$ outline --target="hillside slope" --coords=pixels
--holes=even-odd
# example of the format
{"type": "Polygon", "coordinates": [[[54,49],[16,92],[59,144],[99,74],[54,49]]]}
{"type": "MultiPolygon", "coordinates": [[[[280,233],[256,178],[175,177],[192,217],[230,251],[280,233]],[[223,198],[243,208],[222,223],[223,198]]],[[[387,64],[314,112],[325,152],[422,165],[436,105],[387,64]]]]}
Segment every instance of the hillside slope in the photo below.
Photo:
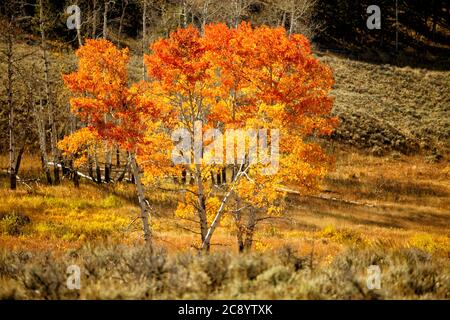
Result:
{"type": "MultiPolygon", "coordinates": [[[[336,141],[372,151],[376,156],[393,150],[406,154],[423,153],[433,159],[438,160],[450,150],[450,72],[406,67],[402,68],[386,64],[374,64],[353,60],[326,52],[316,52],[319,59],[330,66],[334,72],[335,82],[333,93],[335,97],[334,114],[340,118],[341,122],[333,137],[336,141]]],[[[73,69],[74,53],[54,47],[51,57],[52,61],[51,68],[56,82],[61,72],[68,72],[73,69]]],[[[0,150],[8,151],[8,115],[5,103],[0,110],[0,150]]],[[[23,64],[35,65],[32,60],[39,59],[39,51],[36,46],[21,44],[17,45],[20,55],[29,56],[23,64]]],[[[133,54],[130,65],[130,80],[136,81],[140,79],[141,57],[133,54]]],[[[28,140],[32,143],[38,140],[32,123],[26,122],[29,127],[28,140]]],[[[4,63],[0,63],[0,79],[1,83],[6,81],[6,67],[4,63]]],[[[61,91],[58,99],[62,110],[67,104],[67,96],[61,91]]],[[[24,111],[16,110],[16,113],[30,114],[26,105],[24,111]]],[[[0,95],[5,96],[5,88],[1,88],[0,95]]],[[[62,88],[62,79],[57,85],[62,88]]],[[[67,116],[63,111],[61,119],[67,116]]],[[[16,79],[19,87],[20,79],[16,79]]],[[[18,105],[17,109],[24,108],[18,105]]]]}
{"type": "Polygon", "coordinates": [[[407,154],[414,153],[422,150],[438,159],[449,150],[450,142],[450,71],[433,71],[408,67],[402,68],[390,65],[377,65],[348,59],[328,54],[319,54],[321,60],[329,65],[334,70],[335,82],[334,93],[335,99],[334,113],[341,119],[341,124],[334,136],[337,140],[359,147],[371,149],[375,154],[382,154],[390,150],[394,150],[407,154]]]}

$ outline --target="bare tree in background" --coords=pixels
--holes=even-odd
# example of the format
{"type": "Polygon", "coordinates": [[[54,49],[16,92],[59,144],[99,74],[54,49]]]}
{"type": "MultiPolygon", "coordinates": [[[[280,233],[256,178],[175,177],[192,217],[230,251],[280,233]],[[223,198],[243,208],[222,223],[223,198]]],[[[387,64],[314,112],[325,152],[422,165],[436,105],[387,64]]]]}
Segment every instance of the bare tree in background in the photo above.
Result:
{"type": "Polygon", "coordinates": [[[155,28],[152,32],[158,33],[165,37],[169,36],[170,32],[174,30],[180,26],[180,10],[179,6],[183,3],[179,2],[172,2],[164,0],[154,0],[150,2],[151,6],[151,9],[147,8],[147,15],[150,15],[150,10],[156,13],[158,18],[155,24],[154,23],[155,28]]]}
{"type": "MultiPolygon", "coordinates": [[[[42,102],[42,97],[39,98],[39,103],[33,103],[34,108],[32,109],[34,113],[36,126],[38,131],[39,143],[40,156],[43,170],[47,180],[47,184],[52,184],[52,178],[50,172],[49,163],[47,153],[47,147],[46,136],[45,123],[46,123],[44,115],[45,115],[45,109],[42,102]]],[[[33,90],[30,85],[30,90],[33,91],[33,90]]],[[[29,95],[32,95],[31,91],[29,95]]]]}
{"type": "MultiPolygon", "coordinates": [[[[191,9],[193,16],[195,16],[199,22],[200,26],[200,30],[203,35],[205,27],[207,23],[215,21],[220,19],[219,15],[223,10],[223,1],[217,0],[186,0],[186,3],[191,9]]],[[[187,25],[185,23],[185,28],[187,25]]]]}
{"type": "Polygon", "coordinates": [[[127,0],[122,0],[121,3],[121,14],[119,20],[118,37],[118,41],[119,47],[121,47],[122,35],[122,31],[124,23],[125,16],[126,10],[129,4],[129,1],[127,0]]]}
{"type": "MultiPolygon", "coordinates": [[[[105,144],[105,155],[104,176],[104,180],[107,184],[111,182],[112,158],[112,147],[107,141],[105,144]]],[[[114,5],[116,1],[110,0],[105,0],[104,2],[103,21],[103,38],[107,40],[108,32],[108,14],[110,7],[114,5]]],[[[105,118],[105,123],[109,120],[105,118]]]]}
{"type": "Polygon", "coordinates": [[[315,0],[269,0],[269,6],[276,9],[277,14],[281,16],[280,25],[287,29],[288,34],[300,33],[309,38],[311,38],[320,26],[316,23],[313,22],[312,16],[319,1],[315,0]]]}
{"type": "MultiPolygon", "coordinates": [[[[30,113],[28,107],[28,99],[26,87],[24,86],[23,75],[20,70],[24,60],[34,53],[32,52],[19,52],[15,45],[18,37],[21,33],[20,22],[29,17],[20,16],[18,11],[21,7],[21,1],[12,1],[4,14],[1,18],[0,23],[0,41],[2,44],[0,51],[0,63],[6,64],[6,77],[4,80],[4,92],[0,91],[1,95],[0,106],[0,115],[7,113],[8,156],[9,155],[8,171],[10,183],[10,189],[15,190],[17,187],[17,175],[19,171],[22,157],[26,144],[33,137],[30,133],[30,113]]],[[[3,121],[4,118],[0,117],[3,121]]]]}
{"type": "Polygon", "coordinates": [[[50,127],[50,145],[54,168],[54,183],[59,185],[60,181],[59,168],[58,164],[60,156],[59,155],[59,151],[57,147],[57,130],[55,118],[55,110],[52,99],[50,75],[49,65],[50,65],[47,48],[46,27],[45,19],[44,14],[44,0],[39,0],[39,26],[41,37],[41,46],[43,66],[44,78],[44,93],[46,110],[48,114],[49,123],[50,127]]]}
{"type": "Polygon", "coordinates": [[[105,39],[107,39],[108,33],[108,14],[110,9],[115,3],[115,1],[113,0],[105,0],[104,3],[103,18],[103,22],[102,37],[105,39]]]}
{"type": "Polygon", "coordinates": [[[15,125],[15,121],[14,114],[15,110],[14,91],[14,72],[13,67],[15,51],[14,50],[14,39],[16,28],[16,18],[12,13],[8,18],[8,20],[2,23],[2,37],[6,43],[6,48],[2,51],[2,55],[6,58],[7,70],[7,76],[5,88],[6,88],[6,103],[8,114],[9,155],[9,166],[8,170],[10,178],[10,189],[14,191],[17,187],[17,177],[16,164],[18,159],[17,155],[16,138],[14,129],[15,125]]]}
{"type": "Polygon", "coordinates": [[[97,17],[99,8],[98,7],[98,0],[92,0],[92,15],[91,19],[92,25],[92,31],[91,38],[94,38],[94,40],[97,36],[97,22],[98,24],[97,17]]]}
{"type": "MultiPolygon", "coordinates": [[[[82,42],[82,37],[81,32],[82,20],[80,16],[80,25],[77,25],[76,28],[77,40],[79,48],[81,45],[82,47],[83,40],[82,42]]],[[[80,0],[75,0],[75,2],[71,3],[73,2],[69,0],[69,5],[75,4],[74,5],[80,6],[80,0]]]]}
{"type": "Polygon", "coordinates": [[[141,51],[142,57],[141,66],[142,80],[146,81],[146,72],[144,60],[144,55],[146,51],[147,45],[147,14],[150,1],[151,0],[140,0],[140,4],[142,8],[142,32],[141,47],[141,51]]]}
{"type": "Polygon", "coordinates": [[[255,1],[249,0],[229,0],[224,5],[224,20],[228,22],[229,25],[236,28],[242,20],[242,19],[248,15],[250,7],[255,1]]]}

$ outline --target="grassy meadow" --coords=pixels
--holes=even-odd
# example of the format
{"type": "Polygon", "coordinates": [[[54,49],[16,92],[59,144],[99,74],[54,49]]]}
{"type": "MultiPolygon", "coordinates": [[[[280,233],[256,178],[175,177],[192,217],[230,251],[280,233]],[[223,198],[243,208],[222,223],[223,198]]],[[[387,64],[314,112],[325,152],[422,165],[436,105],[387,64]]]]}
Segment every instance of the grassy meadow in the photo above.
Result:
{"type": "MultiPolygon", "coordinates": [[[[450,81],[450,72],[371,64],[347,59],[323,52],[316,55],[333,69],[336,83],[333,92],[335,99],[333,113],[339,117],[341,123],[331,138],[323,143],[335,160],[334,167],[323,182],[320,193],[307,197],[289,192],[284,215],[259,223],[251,252],[239,254],[235,233],[220,227],[214,236],[210,255],[198,254],[199,236],[186,230],[175,215],[176,195],[166,191],[150,190],[146,195],[152,205],[151,223],[154,233],[154,248],[145,248],[134,185],[126,182],[99,185],[83,178],[78,189],[65,177],[59,186],[46,185],[39,157],[29,150],[24,156],[19,174],[18,191],[9,191],[7,174],[8,158],[6,154],[0,156],[0,299],[337,299],[450,299],[450,190],[448,90],[450,81]],[[66,286],[66,268],[73,263],[81,267],[81,290],[69,290],[66,286]],[[381,290],[368,290],[366,283],[369,265],[378,265],[382,271],[381,290]]],[[[140,57],[133,56],[131,67],[133,76],[139,76],[140,57]]]]}
{"type": "MultiPolygon", "coordinates": [[[[429,163],[419,156],[374,157],[355,150],[335,149],[336,159],[335,168],[324,181],[321,193],[307,198],[291,192],[288,198],[287,212],[282,217],[261,223],[256,234],[253,252],[238,255],[235,234],[220,229],[213,242],[212,255],[197,256],[198,236],[180,228],[174,215],[175,207],[174,195],[162,191],[147,194],[153,205],[152,225],[154,229],[155,247],[151,250],[145,248],[142,238],[137,201],[134,197],[134,185],[127,183],[101,186],[85,181],[77,190],[69,180],[58,186],[48,186],[36,180],[23,181],[17,191],[8,191],[6,174],[1,177],[0,234],[0,289],[0,298],[170,298],[308,299],[429,298],[448,299],[450,292],[450,198],[449,167],[444,164],[429,163]],[[81,265],[83,289],[75,293],[65,287],[66,267],[71,264],[81,265]],[[373,264],[379,265],[382,270],[382,286],[380,290],[368,290],[366,285],[367,267],[373,264]]],[[[39,161],[30,155],[24,159],[22,175],[31,177],[39,175],[39,161]]]]}
{"type": "MultiPolygon", "coordinates": [[[[87,0],[67,1],[45,0],[1,0],[0,13],[0,303],[4,300],[98,300],[104,299],[255,300],[450,300],[450,1],[387,1],[275,0],[157,0],[87,0]],[[71,282],[79,269],[79,284],[71,282]]],[[[199,318],[207,307],[189,308],[190,301],[178,316],[199,318]]],[[[235,315],[244,316],[242,305],[235,315]]]]}

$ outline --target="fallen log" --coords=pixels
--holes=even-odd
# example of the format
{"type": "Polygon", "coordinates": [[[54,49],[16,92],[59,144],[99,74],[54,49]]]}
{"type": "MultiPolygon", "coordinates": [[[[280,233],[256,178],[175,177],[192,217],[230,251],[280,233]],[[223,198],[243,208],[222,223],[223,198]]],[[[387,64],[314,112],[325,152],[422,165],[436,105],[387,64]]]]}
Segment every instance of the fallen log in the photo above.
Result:
{"type": "MultiPolygon", "coordinates": [[[[82,173],[82,172],[71,169],[70,170],[77,173],[78,175],[79,176],[83,178],[87,179],[91,181],[94,181],[91,177],[82,173]]],[[[63,166],[62,165],[57,163],[58,164],[56,164],[53,162],[47,162],[48,165],[55,166],[55,165],[59,168],[61,168],[62,170],[63,166]]]]}
{"type": "Polygon", "coordinates": [[[338,198],[327,195],[322,194],[316,195],[303,195],[299,192],[298,191],[287,188],[280,188],[277,190],[286,192],[291,194],[295,194],[301,197],[307,198],[311,198],[331,201],[338,202],[355,205],[371,207],[375,207],[375,205],[367,203],[363,203],[355,201],[343,199],[338,198]]]}

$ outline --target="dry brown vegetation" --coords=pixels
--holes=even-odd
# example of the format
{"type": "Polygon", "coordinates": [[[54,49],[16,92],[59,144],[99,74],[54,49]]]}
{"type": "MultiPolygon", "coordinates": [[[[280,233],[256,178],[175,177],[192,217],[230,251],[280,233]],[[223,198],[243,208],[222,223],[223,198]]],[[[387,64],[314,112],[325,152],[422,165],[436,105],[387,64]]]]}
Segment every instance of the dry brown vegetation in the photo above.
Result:
{"type": "Polygon", "coordinates": [[[382,65],[350,60],[327,54],[320,59],[331,66],[334,71],[336,83],[334,93],[336,97],[334,111],[341,120],[341,124],[335,134],[335,139],[360,148],[367,148],[377,155],[382,155],[393,150],[406,154],[414,154],[418,152],[424,152],[432,160],[441,160],[443,155],[448,153],[450,138],[450,109],[450,73],[446,71],[435,71],[405,67],[401,68],[391,65],[382,65]]]}
{"type": "Polygon", "coordinates": [[[270,254],[257,253],[241,255],[219,252],[204,256],[182,253],[170,255],[160,248],[130,247],[113,245],[106,247],[87,247],[77,250],[71,250],[61,256],[54,253],[28,252],[2,253],[0,257],[1,286],[0,298],[5,299],[199,299],[431,299],[448,299],[450,287],[448,265],[446,260],[415,249],[387,250],[349,250],[323,266],[317,267],[310,256],[301,256],[287,246],[270,254]],[[382,268],[382,290],[368,290],[366,284],[366,267],[375,264],[382,268]],[[65,270],[70,263],[81,267],[81,290],[67,290],[65,270]]]}
{"type": "MultiPolygon", "coordinates": [[[[0,298],[277,298],[281,299],[322,298],[450,298],[450,167],[448,163],[449,137],[449,73],[370,64],[324,55],[320,59],[331,65],[335,74],[335,112],[343,121],[333,140],[323,142],[336,160],[335,168],[325,180],[320,194],[306,198],[294,193],[289,195],[285,216],[264,221],[258,226],[253,253],[241,255],[228,252],[237,252],[235,235],[224,230],[216,235],[210,256],[197,257],[197,236],[179,228],[174,217],[173,194],[161,191],[147,194],[159,216],[153,217],[156,246],[165,248],[166,253],[157,255],[142,248],[141,231],[137,217],[139,211],[131,184],[123,183],[100,186],[84,180],[78,189],[65,179],[60,186],[47,186],[41,172],[40,160],[36,156],[26,155],[19,173],[20,180],[18,191],[9,191],[6,172],[0,174],[0,298]],[[83,271],[83,289],[78,292],[68,291],[65,286],[65,269],[71,263],[79,263],[83,271]],[[383,274],[382,291],[368,291],[365,285],[366,269],[371,264],[380,264],[383,274]]],[[[0,159],[0,168],[6,169],[9,161],[3,155],[0,159]]]]}
{"type": "MultiPolygon", "coordinates": [[[[253,253],[238,256],[234,235],[222,232],[217,236],[210,256],[198,256],[196,249],[183,249],[196,244],[196,236],[176,227],[173,217],[174,205],[170,196],[164,192],[153,194],[152,199],[161,215],[153,219],[157,244],[165,253],[151,253],[143,249],[139,226],[131,223],[139,212],[128,184],[104,187],[84,182],[78,190],[68,181],[59,186],[45,186],[32,180],[15,192],[1,189],[0,220],[2,228],[0,247],[4,250],[0,257],[0,297],[5,298],[233,298],[247,299],[362,298],[432,298],[447,299],[450,286],[449,262],[450,254],[450,212],[448,166],[428,163],[421,157],[383,157],[367,156],[355,151],[336,151],[336,169],[325,181],[322,193],[313,197],[289,196],[286,216],[260,224],[253,253]],[[74,263],[82,267],[82,291],[68,291],[65,284],[67,266],[74,263]],[[382,290],[370,291],[365,285],[367,266],[379,263],[383,273],[382,290]]],[[[35,161],[24,162],[24,172],[34,173],[35,161]]]]}
{"type": "MultiPolygon", "coordinates": [[[[336,169],[324,181],[322,194],[306,197],[295,194],[289,196],[286,216],[268,220],[262,223],[257,237],[256,248],[262,250],[290,245],[306,253],[315,248],[316,254],[326,255],[349,245],[368,246],[384,242],[395,247],[406,247],[423,235],[435,248],[429,248],[447,257],[449,253],[450,199],[450,185],[448,177],[448,166],[441,164],[430,164],[420,157],[383,158],[341,151],[337,153],[336,169]],[[349,237],[348,241],[340,241],[340,232],[344,238],[349,237]]],[[[36,181],[30,181],[22,185],[20,191],[14,192],[1,188],[2,202],[0,206],[0,214],[3,228],[2,241],[4,246],[22,248],[35,238],[57,243],[64,247],[74,247],[87,240],[120,239],[132,242],[139,241],[139,222],[131,223],[137,212],[132,186],[125,183],[107,187],[100,187],[92,183],[85,183],[77,190],[69,181],[60,186],[45,186],[36,181]],[[8,220],[11,225],[11,231],[6,230],[8,220]]],[[[156,211],[161,213],[153,221],[159,243],[174,249],[182,249],[187,243],[195,245],[195,235],[176,227],[174,195],[162,191],[149,194],[156,211]]],[[[218,238],[216,247],[234,247],[234,235],[223,232],[218,238]]],[[[25,160],[24,172],[32,172],[34,162],[25,160]]]]}

